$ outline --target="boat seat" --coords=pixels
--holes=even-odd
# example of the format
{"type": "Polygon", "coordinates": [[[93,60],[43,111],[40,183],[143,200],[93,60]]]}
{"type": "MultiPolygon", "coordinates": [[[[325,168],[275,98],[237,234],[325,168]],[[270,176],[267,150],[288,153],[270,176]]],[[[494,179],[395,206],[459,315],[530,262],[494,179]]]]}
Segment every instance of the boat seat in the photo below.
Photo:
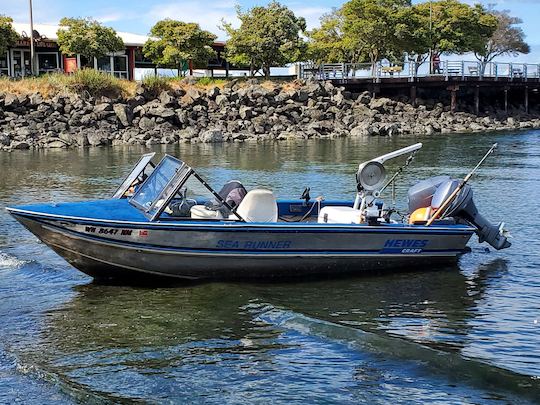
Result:
{"type": "Polygon", "coordinates": [[[223,217],[220,211],[218,210],[213,210],[208,208],[204,205],[194,205],[190,210],[191,218],[194,219],[222,219],[223,217]]]}
{"type": "Polygon", "coordinates": [[[335,224],[337,223],[348,224],[352,223],[357,224],[361,223],[361,212],[360,210],[345,206],[326,206],[321,209],[318,218],[318,223],[330,223],[335,224]]]}
{"type": "MultiPolygon", "coordinates": [[[[272,191],[264,189],[254,189],[247,193],[239,205],[236,211],[246,222],[277,222],[278,218],[278,208],[276,199],[272,191]]],[[[228,219],[239,220],[234,214],[231,214],[228,219]]]]}

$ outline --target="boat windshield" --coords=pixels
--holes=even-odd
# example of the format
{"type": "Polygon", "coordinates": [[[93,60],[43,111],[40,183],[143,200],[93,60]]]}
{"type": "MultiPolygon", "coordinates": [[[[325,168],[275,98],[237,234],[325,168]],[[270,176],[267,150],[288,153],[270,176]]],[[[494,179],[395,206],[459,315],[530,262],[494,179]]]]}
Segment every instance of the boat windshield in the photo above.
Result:
{"type": "Polygon", "coordinates": [[[138,188],[133,196],[129,201],[132,204],[143,211],[152,220],[158,217],[161,212],[182,186],[192,173],[192,169],[183,162],[166,154],[151,174],[142,185],[138,188]]]}
{"type": "Polygon", "coordinates": [[[112,198],[119,199],[129,195],[128,192],[135,184],[142,183],[146,177],[145,171],[147,171],[148,167],[153,168],[152,159],[156,153],[152,152],[153,153],[144,154],[132,170],[117,189],[114,194],[112,198]]]}

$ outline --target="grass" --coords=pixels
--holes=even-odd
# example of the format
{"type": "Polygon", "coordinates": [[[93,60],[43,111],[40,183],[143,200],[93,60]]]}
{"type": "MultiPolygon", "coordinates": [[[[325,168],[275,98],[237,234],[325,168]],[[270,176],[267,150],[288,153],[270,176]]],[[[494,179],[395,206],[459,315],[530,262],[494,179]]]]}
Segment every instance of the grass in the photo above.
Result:
{"type": "Polygon", "coordinates": [[[157,96],[163,91],[172,89],[172,83],[171,78],[160,76],[148,75],[143,77],[142,84],[155,96],[157,96]]]}
{"type": "Polygon", "coordinates": [[[0,92],[22,95],[38,92],[44,97],[48,98],[60,94],[78,94],[86,97],[90,96],[94,97],[105,96],[113,98],[120,97],[128,97],[134,94],[136,84],[127,80],[119,79],[111,75],[97,71],[93,69],[81,69],[70,75],[55,73],[48,74],[37,77],[26,78],[18,80],[14,80],[7,78],[0,78],[0,92]]]}
{"type": "MultiPolygon", "coordinates": [[[[123,79],[119,79],[111,75],[91,69],[81,69],[70,75],[59,73],[54,73],[16,80],[0,77],[0,93],[8,93],[21,95],[39,92],[44,98],[51,98],[58,94],[68,95],[73,94],[78,94],[84,97],[97,97],[104,96],[112,98],[129,98],[135,95],[137,83],[123,79]]],[[[150,75],[143,78],[142,83],[155,97],[165,90],[194,87],[203,90],[213,87],[223,88],[226,83],[230,82],[233,78],[215,78],[207,77],[197,78],[195,84],[186,83],[182,77],[166,77],[150,75]]],[[[260,85],[268,89],[279,87],[289,90],[297,89],[300,85],[298,81],[268,80],[258,77],[260,85]]],[[[241,86],[246,85],[247,77],[236,78],[241,86]]]]}

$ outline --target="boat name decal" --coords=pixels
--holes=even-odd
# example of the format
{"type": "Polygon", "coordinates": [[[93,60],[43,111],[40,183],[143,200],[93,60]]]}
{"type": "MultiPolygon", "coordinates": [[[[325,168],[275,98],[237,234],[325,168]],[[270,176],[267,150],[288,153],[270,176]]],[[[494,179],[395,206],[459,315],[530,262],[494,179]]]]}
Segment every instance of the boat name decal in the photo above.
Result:
{"type": "Polygon", "coordinates": [[[248,241],[226,240],[218,240],[216,247],[218,248],[237,249],[285,249],[290,248],[292,241],[248,241]]]}
{"type": "Polygon", "coordinates": [[[384,247],[381,252],[384,253],[395,253],[412,254],[421,253],[428,243],[428,240],[419,240],[397,239],[386,240],[384,247]]]}

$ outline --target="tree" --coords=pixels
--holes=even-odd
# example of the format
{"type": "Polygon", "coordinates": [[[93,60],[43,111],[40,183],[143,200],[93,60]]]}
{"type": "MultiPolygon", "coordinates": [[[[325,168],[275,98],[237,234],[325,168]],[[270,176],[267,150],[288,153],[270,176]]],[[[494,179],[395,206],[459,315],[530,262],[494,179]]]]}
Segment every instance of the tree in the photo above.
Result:
{"type": "Polygon", "coordinates": [[[430,37],[431,35],[430,43],[432,52],[439,55],[443,53],[447,53],[462,54],[470,52],[474,52],[482,49],[495,30],[497,25],[497,21],[495,17],[478,4],[471,6],[456,0],[443,0],[435,2],[428,2],[417,4],[414,8],[416,13],[421,16],[422,20],[431,22],[430,37]]]}
{"type": "Polygon", "coordinates": [[[193,66],[199,67],[206,67],[209,59],[216,55],[211,46],[217,37],[209,31],[202,30],[198,23],[189,23],[168,19],[157,22],[151,29],[150,34],[153,38],[149,39],[145,44],[143,48],[144,55],[158,65],[165,66],[176,66],[180,72],[187,61],[189,64],[190,75],[193,73],[193,66]]]}
{"type": "Polygon", "coordinates": [[[491,14],[497,18],[497,26],[495,31],[483,47],[475,52],[476,58],[480,61],[482,74],[484,73],[486,65],[498,56],[506,55],[515,57],[520,53],[526,54],[530,52],[530,47],[525,41],[525,36],[523,30],[519,27],[515,26],[522,23],[521,19],[509,15],[509,11],[491,11],[491,14]]]}
{"type": "Polygon", "coordinates": [[[480,5],[470,6],[455,0],[439,0],[441,1],[419,3],[407,9],[403,9],[397,17],[396,35],[400,43],[400,48],[408,54],[410,60],[417,63],[417,68],[431,56],[444,54],[462,54],[470,52],[475,52],[483,48],[494,31],[497,23],[495,18],[480,5]]]}
{"type": "Polygon", "coordinates": [[[351,0],[343,5],[342,10],[343,17],[344,45],[346,49],[355,50],[359,60],[368,60],[372,66],[373,71],[375,68],[375,63],[384,58],[395,60],[400,58],[401,51],[398,46],[394,28],[397,22],[396,18],[402,8],[410,6],[410,0],[351,0]]]}
{"type": "Polygon", "coordinates": [[[254,7],[244,12],[237,6],[237,16],[241,23],[239,29],[234,29],[230,23],[223,22],[223,28],[230,38],[227,42],[227,56],[230,61],[236,64],[249,66],[251,76],[257,70],[261,69],[267,78],[270,74],[270,67],[283,65],[300,60],[306,50],[306,44],[299,34],[306,31],[306,23],[304,18],[295,16],[291,10],[275,1],[271,1],[266,7],[260,6],[254,7]]]}
{"type": "Polygon", "coordinates": [[[340,10],[333,10],[332,12],[322,16],[320,20],[321,22],[320,27],[308,32],[308,42],[307,57],[312,61],[319,63],[334,63],[348,61],[352,61],[355,59],[351,51],[347,49],[343,40],[343,19],[340,10]]]}
{"type": "Polygon", "coordinates": [[[401,9],[396,16],[395,35],[398,42],[398,46],[406,55],[408,61],[414,63],[416,74],[419,68],[429,57],[430,50],[432,46],[431,39],[432,39],[430,27],[429,15],[425,16],[424,14],[417,12],[417,8],[413,6],[401,9]]]}
{"type": "Polygon", "coordinates": [[[59,49],[63,54],[70,55],[80,54],[89,59],[98,58],[113,52],[124,50],[125,48],[123,41],[116,33],[114,29],[102,25],[97,21],[90,18],[62,18],[60,21],[60,27],[57,32],[59,49]]]}
{"type": "Polygon", "coordinates": [[[7,51],[9,47],[13,46],[19,37],[18,33],[13,29],[12,24],[13,20],[9,17],[0,14],[0,57],[4,56],[7,51]]]}

